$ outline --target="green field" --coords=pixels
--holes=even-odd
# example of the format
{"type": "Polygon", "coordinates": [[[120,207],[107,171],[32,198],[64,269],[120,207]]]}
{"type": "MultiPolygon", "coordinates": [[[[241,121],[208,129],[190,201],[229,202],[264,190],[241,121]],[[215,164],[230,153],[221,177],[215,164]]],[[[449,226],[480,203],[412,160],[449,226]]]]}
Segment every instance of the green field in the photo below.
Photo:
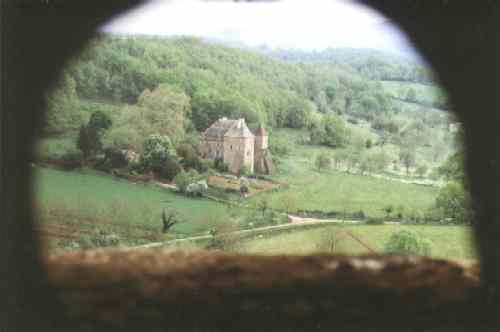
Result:
{"type": "Polygon", "coordinates": [[[389,94],[396,98],[402,98],[401,93],[405,93],[411,88],[415,89],[417,100],[422,103],[430,104],[435,101],[438,93],[438,88],[435,86],[409,82],[393,81],[380,81],[385,91],[389,94]]]}
{"type": "MultiPolygon", "coordinates": [[[[36,152],[39,158],[60,158],[69,151],[73,151],[77,149],[76,143],[78,135],[78,130],[73,130],[62,134],[39,138],[36,145],[36,152]]],[[[80,114],[82,123],[86,123],[93,111],[102,111],[107,113],[112,117],[120,112],[120,111],[125,105],[114,103],[108,100],[101,101],[93,100],[79,99],[79,108],[78,110],[80,114]]]]}
{"type": "MultiPolygon", "coordinates": [[[[116,179],[108,175],[103,175],[93,172],[67,172],[51,169],[35,168],[35,179],[36,201],[42,215],[55,215],[46,212],[53,210],[65,211],[69,215],[73,214],[80,218],[91,220],[101,223],[109,223],[122,227],[137,227],[160,232],[161,228],[161,212],[164,207],[171,207],[176,209],[186,221],[173,227],[173,232],[187,235],[206,231],[208,227],[205,220],[222,219],[226,215],[225,206],[215,202],[203,199],[186,198],[166,189],[153,185],[135,184],[125,181],[116,179]]],[[[59,221],[45,217],[41,220],[46,223],[55,223],[59,221]]]]}
{"type": "Polygon", "coordinates": [[[37,153],[40,157],[44,157],[59,158],[69,151],[76,150],[76,133],[73,135],[69,134],[62,136],[57,136],[45,138],[40,139],[37,143],[36,148],[37,153]]]}
{"type": "Polygon", "coordinates": [[[277,139],[286,141],[291,151],[288,156],[281,158],[281,162],[277,166],[276,174],[271,177],[280,182],[288,184],[290,188],[274,193],[265,193],[254,196],[251,201],[259,200],[263,198],[267,199],[271,206],[279,209],[284,196],[292,196],[296,204],[294,210],[313,210],[347,212],[355,212],[361,210],[368,216],[382,216],[384,206],[391,205],[395,207],[403,206],[406,211],[415,210],[425,210],[433,204],[438,190],[437,188],[385,180],[372,177],[352,174],[331,170],[324,170],[320,172],[314,169],[314,160],[317,154],[322,151],[334,155],[336,150],[324,147],[314,147],[300,144],[300,135],[306,135],[295,130],[275,130],[269,140],[277,139]]]}
{"type": "MultiPolygon", "coordinates": [[[[367,244],[378,253],[383,253],[385,243],[393,232],[404,229],[409,229],[430,240],[432,249],[431,256],[441,258],[460,260],[471,260],[476,258],[475,250],[471,238],[471,228],[464,226],[440,226],[422,225],[414,226],[392,225],[356,225],[352,226],[334,225],[314,229],[292,232],[244,241],[240,246],[239,251],[250,253],[273,254],[308,254],[316,252],[323,252],[328,250],[327,238],[336,232],[347,230],[367,244]]],[[[350,237],[337,235],[338,241],[335,252],[349,254],[366,254],[370,252],[350,237]]]]}

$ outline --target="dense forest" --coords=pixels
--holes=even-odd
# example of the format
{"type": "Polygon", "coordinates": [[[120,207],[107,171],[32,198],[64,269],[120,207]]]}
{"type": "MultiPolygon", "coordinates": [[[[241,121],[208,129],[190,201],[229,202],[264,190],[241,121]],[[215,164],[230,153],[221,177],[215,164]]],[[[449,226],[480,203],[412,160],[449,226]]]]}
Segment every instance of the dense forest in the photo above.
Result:
{"type": "Polygon", "coordinates": [[[276,58],[291,62],[302,63],[326,63],[344,65],[350,66],[360,74],[368,78],[375,80],[386,80],[405,81],[426,84],[434,84],[434,79],[432,71],[425,65],[408,58],[387,52],[373,49],[345,48],[330,48],[320,51],[310,51],[281,49],[273,50],[263,50],[264,53],[276,58]]]}
{"type": "MultiPolygon", "coordinates": [[[[78,115],[70,110],[76,108],[77,99],[86,100],[98,100],[131,108],[146,108],[148,97],[162,99],[159,91],[153,92],[159,85],[163,86],[162,91],[170,95],[173,105],[183,110],[180,118],[186,130],[194,129],[203,130],[220,116],[243,117],[251,124],[263,123],[270,127],[304,128],[323,114],[350,114],[357,117],[373,118],[377,114],[386,115],[398,111],[398,107],[381,88],[380,83],[369,79],[378,76],[370,69],[372,65],[383,71],[384,67],[370,57],[360,57],[356,64],[340,61],[336,63],[292,63],[257,53],[207,43],[192,37],[172,38],[121,37],[102,35],[93,40],[84,51],[65,70],[56,93],[49,97],[49,115],[45,131],[53,133],[79,127],[78,115]]],[[[130,122],[130,112],[123,112],[121,123],[130,122]]],[[[421,71],[421,67],[417,65],[412,69],[406,64],[407,72],[416,73],[421,71]]],[[[347,58],[344,54],[336,58],[347,58]]],[[[408,79],[420,81],[418,77],[408,79]]]]}

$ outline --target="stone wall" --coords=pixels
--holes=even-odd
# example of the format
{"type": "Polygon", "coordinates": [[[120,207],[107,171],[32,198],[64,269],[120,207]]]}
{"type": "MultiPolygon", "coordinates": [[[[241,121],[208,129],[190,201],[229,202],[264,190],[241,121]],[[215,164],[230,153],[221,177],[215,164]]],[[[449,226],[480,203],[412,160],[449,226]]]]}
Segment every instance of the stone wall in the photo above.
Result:
{"type": "Polygon", "coordinates": [[[268,147],[268,137],[267,135],[265,136],[255,136],[255,150],[262,149],[267,149],[268,147]]]}
{"type": "Polygon", "coordinates": [[[222,158],[224,153],[224,148],[223,141],[221,140],[205,140],[207,139],[203,140],[200,146],[200,152],[202,157],[204,158],[215,159],[219,157],[222,158]]]}
{"type": "Polygon", "coordinates": [[[258,173],[265,174],[271,174],[273,170],[272,156],[271,155],[270,150],[266,149],[257,149],[256,147],[254,155],[254,171],[258,173]]]}
{"type": "Polygon", "coordinates": [[[224,137],[224,161],[228,166],[231,173],[237,174],[242,168],[244,166],[249,167],[248,168],[252,174],[254,170],[254,137],[247,138],[229,137],[224,137]]]}

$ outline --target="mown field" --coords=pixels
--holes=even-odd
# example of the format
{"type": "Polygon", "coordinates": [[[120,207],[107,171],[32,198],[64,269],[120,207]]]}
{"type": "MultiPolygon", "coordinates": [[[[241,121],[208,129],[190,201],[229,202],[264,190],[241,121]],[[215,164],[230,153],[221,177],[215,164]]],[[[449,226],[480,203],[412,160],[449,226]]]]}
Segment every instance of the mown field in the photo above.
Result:
{"type": "Polygon", "coordinates": [[[111,227],[115,230],[137,228],[155,234],[161,234],[162,225],[161,220],[161,213],[163,208],[173,207],[177,210],[185,221],[174,226],[172,231],[180,235],[188,235],[206,231],[213,220],[221,220],[226,216],[225,208],[222,204],[204,199],[186,198],[166,189],[154,185],[136,184],[91,171],[79,172],[66,172],[52,169],[34,168],[35,178],[36,201],[41,217],[41,223],[48,224],[73,225],[76,229],[80,228],[74,221],[82,221],[82,227],[92,228],[97,227],[111,227]]]}
{"type": "Polygon", "coordinates": [[[384,215],[383,208],[389,205],[396,207],[403,206],[406,211],[418,210],[422,211],[432,206],[438,191],[435,187],[401,183],[372,177],[346,173],[333,170],[323,170],[319,173],[313,165],[317,154],[323,151],[334,155],[336,150],[324,147],[316,147],[300,144],[302,134],[295,130],[274,130],[270,139],[285,141],[290,149],[290,154],[282,158],[272,178],[278,181],[289,185],[288,189],[277,192],[260,194],[249,200],[252,201],[265,198],[273,208],[282,209],[283,201],[290,198],[296,203],[292,211],[301,210],[312,210],[346,212],[355,212],[362,210],[366,215],[379,217],[384,215]]]}
{"type": "MultiPolygon", "coordinates": [[[[69,151],[73,151],[77,150],[76,142],[78,135],[78,130],[74,130],[63,133],[41,138],[37,141],[36,148],[37,156],[42,159],[47,158],[59,158],[69,151]]],[[[82,99],[78,98],[79,106],[78,111],[83,123],[87,122],[91,113],[97,110],[103,111],[112,116],[118,113],[123,109],[124,105],[117,104],[107,100],[101,101],[82,99]]]]}
{"type": "Polygon", "coordinates": [[[418,83],[407,82],[397,81],[380,81],[385,91],[386,92],[396,98],[402,98],[402,93],[406,94],[409,88],[413,88],[416,93],[417,100],[422,103],[430,104],[435,101],[438,93],[437,87],[433,85],[426,85],[418,83]]]}
{"type": "Polygon", "coordinates": [[[41,139],[37,142],[36,149],[38,156],[44,158],[59,158],[69,151],[73,151],[76,150],[76,141],[77,133],[72,133],[61,136],[57,136],[49,137],[41,139]]]}
{"type": "Polygon", "coordinates": [[[408,229],[431,241],[432,257],[467,261],[477,259],[471,236],[471,227],[461,226],[405,225],[329,225],[320,228],[284,233],[277,235],[269,235],[269,237],[250,239],[242,242],[239,246],[238,251],[249,253],[270,254],[306,254],[329,251],[329,240],[333,236],[337,236],[336,253],[355,254],[366,254],[371,252],[351,237],[343,235],[344,231],[349,231],[378,253],[383,253],[385,243],[393,233],[399,230],[408,229]]]}

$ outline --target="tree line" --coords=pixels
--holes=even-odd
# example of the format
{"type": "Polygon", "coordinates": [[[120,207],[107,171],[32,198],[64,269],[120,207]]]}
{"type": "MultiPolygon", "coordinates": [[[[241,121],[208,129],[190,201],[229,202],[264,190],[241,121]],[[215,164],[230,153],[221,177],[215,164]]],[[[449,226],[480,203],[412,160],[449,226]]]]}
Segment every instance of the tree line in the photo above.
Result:
{"type": "Polygon", "coordinates": [[[378,80],[401,81],[428,84],[435,84],[435,79],[433,73],[427,66],[414,60],[386,52],[372,49],[346,48],[329,48],[321,51],[310,51],[279,49],[275,50],[263,49],[261,51],[276,58],[295,63],[325,63],[342,65],[354,70],[358,73],[366,78],[373,80],[378,80]]]}
{"type": "Polygon", "coordinates": [[[341,65],[316,63],[308,64],[289,63],[253,52],[206,43],[196,38],[186,37],[169,38],[151,37],[120,37],[104,34],[96,37],[80,55],[76,57],[64,71],[55,92],[49,96],[49,114],[46,125],[47,133],[56,133],[80,127],[82,119],[73,111],[80,107],[79,100],[103,101],[109,104],[122,105],[129,109],[149,107],[144,105],[144,95],[157,90],[160,85],[168,85],[172,91],[182,97],[172,99],[187,106],[181,107],[186,118],[185,127],[202,131],[222,116],[237,118],[244,117],[251,126],[262,122],[270,127],[306,128],[319,114],[344,113],[370,118],[369,114],[394,112],[398,110],[391,97],[384,92],[380,84],[367,80],[354,68],[341,65]]]}

